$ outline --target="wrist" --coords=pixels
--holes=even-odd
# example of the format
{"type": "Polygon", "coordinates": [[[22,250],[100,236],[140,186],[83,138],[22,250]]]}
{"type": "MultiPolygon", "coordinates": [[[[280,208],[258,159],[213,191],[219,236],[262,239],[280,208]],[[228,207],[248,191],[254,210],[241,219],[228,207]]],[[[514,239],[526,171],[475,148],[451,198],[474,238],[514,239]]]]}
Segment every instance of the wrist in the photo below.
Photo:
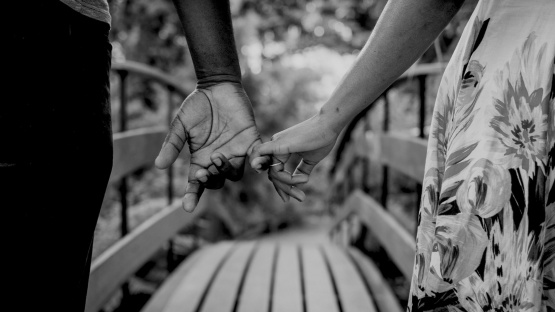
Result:
{"type": "Polygon", "coordinates": [[[337,135],[339,135],[345,125],[345,119],[340,112],[340,110],[327,107],[324,105],[320,110],[317,115],[318,120],[324,124],[332,131],[337,135]]]}
{"type": "Polygon", "coordinates": [[[241,82],[241,77],[236,75],[228,74],[219,74],[217,75],[213,75],[205,77],[199,78],[197,82],[197,88],[200,89],[206,88],[221,84],[229,83],[242,85],[241,82]]]}

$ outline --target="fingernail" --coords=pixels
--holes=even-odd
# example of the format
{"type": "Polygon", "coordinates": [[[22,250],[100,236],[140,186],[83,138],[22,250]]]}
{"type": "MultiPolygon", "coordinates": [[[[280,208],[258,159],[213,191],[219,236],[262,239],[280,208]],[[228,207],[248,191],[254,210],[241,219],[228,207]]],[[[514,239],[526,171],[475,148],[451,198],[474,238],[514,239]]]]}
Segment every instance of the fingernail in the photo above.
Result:
{"type": "Polygon", "coordinates": [[[184,201],[182,206],[185,211],[189,213],[193,212],[195,208],[195,205],[184,201]]]}
{"type": "Polygon", "coordinates": [[[199,181],[203,183],[206,183],[208,181],[208,177],[207,176],[203,176],[197,179],[199,180],[199,181]]]}
{"type": "Polygon", "coordinates": [[[222,160],[220,158],[216,158],[214,161],[214,163],[217,167],[221,167],[222,165],[222,160]]]}
{"type": "Polygon", "coordinates": [[[182,206],[183,210],[184,210],[189,213],[193,211],[191,210],[194,209],[189,206],[191,205],[184,202],[182,206]]]}

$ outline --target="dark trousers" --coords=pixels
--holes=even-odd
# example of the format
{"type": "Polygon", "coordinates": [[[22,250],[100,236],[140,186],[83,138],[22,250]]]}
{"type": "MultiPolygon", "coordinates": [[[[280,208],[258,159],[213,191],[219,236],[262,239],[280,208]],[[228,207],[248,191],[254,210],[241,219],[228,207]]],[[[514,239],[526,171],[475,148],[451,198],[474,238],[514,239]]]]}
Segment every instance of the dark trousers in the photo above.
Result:
{"type": "Polygon", "coordinates": [[[109,25],[80,15],[58,1],[41,0],[37,1],[8,1],[4,10],[4,20],[8,22],[4,30],[3,62],[4,67],[0,101],[0,202],[2,235],[0,277],[3,302],[18,311],[83,311],[87,287],[93,234],[112,165],[112,145],[109,88],[109,77],[111,46],[108,40],[109,25]]]}

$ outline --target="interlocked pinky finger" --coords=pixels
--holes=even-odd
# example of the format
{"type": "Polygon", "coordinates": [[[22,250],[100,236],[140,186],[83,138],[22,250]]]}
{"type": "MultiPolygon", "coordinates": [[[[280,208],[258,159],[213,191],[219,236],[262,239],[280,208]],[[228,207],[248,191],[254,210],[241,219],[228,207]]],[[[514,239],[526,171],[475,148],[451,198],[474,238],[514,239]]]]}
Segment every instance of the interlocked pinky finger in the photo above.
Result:
{"type": "Polygon", "coordinates": [[[274,155],[275,156],[271,156],[271,163],[269,166],[269,172],[279,172],[284,171],[285,167],[285,163],[286,163],[289,157],[289,155],[284,156],[280,156],[274,155]]]}

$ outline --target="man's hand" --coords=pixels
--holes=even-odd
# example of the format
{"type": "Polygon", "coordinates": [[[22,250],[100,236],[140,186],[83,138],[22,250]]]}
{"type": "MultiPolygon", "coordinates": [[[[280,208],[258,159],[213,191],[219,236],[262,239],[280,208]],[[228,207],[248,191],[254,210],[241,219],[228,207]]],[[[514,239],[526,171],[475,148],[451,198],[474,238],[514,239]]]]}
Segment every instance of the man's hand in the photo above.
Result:
{"type": "Polygon", "coordinates": [[[261,143],[258,131],[256,127],[251,104],[248,97],[240,84],[236,83],[221,83],[206,87],[200,87],[187,97],[173,121],[160,153],[155,162],[157,168],[164,169],[168,167],[175,161],[187,141],[191,152],[190,168],[188,176],[188,184],[183,201],[183,208],[189,212],[194,210],[205,188],[216,189],[223,187],[226,179],[236,181],[242,178],[246,154],[256,145],[261,143]]]}

